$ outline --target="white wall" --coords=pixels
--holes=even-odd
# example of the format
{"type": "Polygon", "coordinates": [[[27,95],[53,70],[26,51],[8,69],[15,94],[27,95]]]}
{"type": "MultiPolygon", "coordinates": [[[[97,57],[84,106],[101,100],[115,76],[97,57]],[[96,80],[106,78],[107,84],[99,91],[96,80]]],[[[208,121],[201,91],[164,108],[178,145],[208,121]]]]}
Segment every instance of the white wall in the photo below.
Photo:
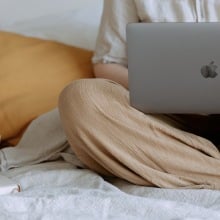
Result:
{"type": "MultiPolygon", "coordinates": [[[[68,10],[72,10],[76,8],[82,7],[89,4],[93,4],[94,0],[0,0],[0,27],[2,23],[3,24],[7,25],[12,23],[22,21],[26,19],[29,19],[38,17],[59,12],[63,12],[68,10]]],[[[103,0],[98,1],[96,0],[95,2],[102,2],[103,0]]]]}
{"type": "Polygon", "coordinates": [[[39,38],[43,39],[54,40],[59,42],[92,50],[94,49],[101,17],[103,4],[103,0],[0,0],[0,31],[6,31],[39,38]]]}

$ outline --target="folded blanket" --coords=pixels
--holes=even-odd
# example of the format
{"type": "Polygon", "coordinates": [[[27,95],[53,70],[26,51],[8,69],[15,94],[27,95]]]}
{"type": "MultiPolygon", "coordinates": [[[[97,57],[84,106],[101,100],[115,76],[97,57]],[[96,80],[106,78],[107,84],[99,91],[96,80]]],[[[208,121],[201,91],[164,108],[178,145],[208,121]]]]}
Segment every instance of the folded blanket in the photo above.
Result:
{"type": "Polygon", "coordinates": [[[62,159],[67,161],[77,166],[83,166],[73,153],[70,148],[60,122],[59,112],[56,108],[52,111],[42,115],[36,119],[30,124],[19,143],[14,147],[10,147],[4,148],[0,150],[0,170],[5,171],[11,168],[19,167],[36,164],[46,161],[50,161],[62,159]]]}

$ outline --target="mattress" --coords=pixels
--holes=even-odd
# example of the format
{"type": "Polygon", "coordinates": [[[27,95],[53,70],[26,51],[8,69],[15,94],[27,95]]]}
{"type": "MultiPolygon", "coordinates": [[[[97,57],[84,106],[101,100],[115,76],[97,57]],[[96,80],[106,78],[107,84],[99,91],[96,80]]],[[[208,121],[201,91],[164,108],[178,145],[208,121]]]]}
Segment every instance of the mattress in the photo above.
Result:
{"type": "MultiPolygon", "coordinates": [[[[0,196],[0,220],[11,219],[15,220],[30,219],[54,219],[72,219],[124,219],[128,220],[133,219],[153,219],[192,220],[205,219],[216,220],[220,219],[220,191],[209,190],[169,189],[162,189],[150,187],[137,186],[117,178],[106,179],[88,169],[79,168],[75,163],[71,163],[70,158],[65,160],[56,157],[49,161],[47,159],[34,164],[24,164],[19,167],[7,170],[2,170],[1,174],[7,176],[20,185],[21,192],[14,194],[9,194],[0,196]]],[[[3,30],[22,34],[28,36],[32,36],[44,39],[48,39],[88,49],[94,49],[101,16],[102,4],[102,0],[85,0],[73,1],[67,0],[63,1],[53,0],[20,0],[19,2],[15,0],[0,0],[0,29],[3,30]],[[53,2],[53,7],[50,7],[53,2]]]]}

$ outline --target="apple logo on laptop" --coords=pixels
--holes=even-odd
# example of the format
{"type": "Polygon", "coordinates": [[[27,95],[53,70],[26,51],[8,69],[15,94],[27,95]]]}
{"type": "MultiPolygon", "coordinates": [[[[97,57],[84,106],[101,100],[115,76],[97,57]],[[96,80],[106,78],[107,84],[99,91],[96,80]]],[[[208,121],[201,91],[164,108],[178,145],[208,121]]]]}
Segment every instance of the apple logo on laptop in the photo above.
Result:
{"type": "Polygon", "coordinates": [[[216,72],[218,67],[215,63],[215,61],[211,61],[210,64],[206,65],[201,68],[201,74],[202,74],[204,78],[214,78],[219,74],[216,72]]]}

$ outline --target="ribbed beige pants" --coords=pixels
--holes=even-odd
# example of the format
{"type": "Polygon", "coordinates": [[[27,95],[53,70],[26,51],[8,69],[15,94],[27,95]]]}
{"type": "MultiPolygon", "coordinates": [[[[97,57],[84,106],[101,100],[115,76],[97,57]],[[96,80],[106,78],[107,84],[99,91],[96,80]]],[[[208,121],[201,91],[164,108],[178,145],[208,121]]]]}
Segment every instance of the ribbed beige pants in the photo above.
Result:
{"type": "Polygon", "coordinates": [[[183,123],[167,115],[146,115],[129,106],[129,92],[120,85],[109,80],[101,79],[83,79],[75,81],[66,87],[60,95],[59,106],[61,120],[69,142],[73,150],[78,157],[86,166],[102,175],[112,176],[116,176],[138,185],[153,186],[168,188],[178,188],[182,187],[191,188],[199,188],[220,189],[220,153],[213,143],[205,138],[183,130],[183,123]]]}

